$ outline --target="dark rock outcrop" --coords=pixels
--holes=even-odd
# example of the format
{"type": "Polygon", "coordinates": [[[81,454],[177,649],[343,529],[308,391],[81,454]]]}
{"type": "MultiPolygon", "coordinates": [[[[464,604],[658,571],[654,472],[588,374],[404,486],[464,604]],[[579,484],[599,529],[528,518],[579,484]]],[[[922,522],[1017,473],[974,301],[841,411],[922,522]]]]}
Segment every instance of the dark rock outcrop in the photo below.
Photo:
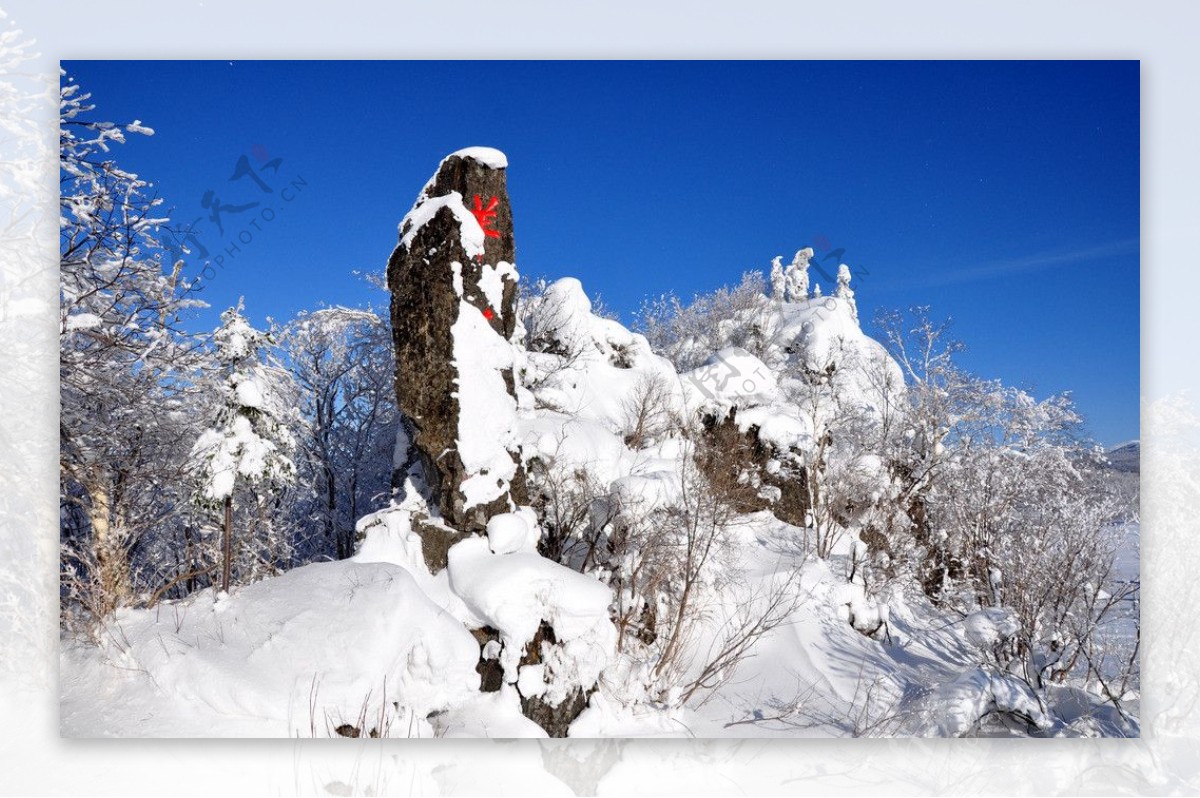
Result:
{"type": "MultiPolygon", "coordinates": [[[[513,226],[505,175],[507,163],[501,152],[472,147],[447,156],[399,227],[400,241],[388,263],[388,280],[396,361],[395,390],[402,417],[401,457],[393,480],[412,513],[412,528],[421,538],[423,560],[433,573],[449,568],[452,583],[455,571],[449,549],[487,531],[488,520],[528,503],[524,469],[518,453],[515,365],[519,356],[513,339],[517,329],[513,226]]],[[[507,679],[520,696],[522,712],[553,736],[565,736],[571,722],[582,712],[595,685],[574,685],[559,702],[548,704],[541,691],[523,697],[514,671],[506,671],[498,656],[507,655],[499,630],[485,626],[472,631],[481,648],[477,667],[483,692],[503,690],[507,679]]],[[[516,668],[541,664],[544,654],[563,644],[544,617],[533,639],[524,644],[516,668]]]]}
{"type": "MultiPolygon", "coordinates": [[[[512,216],[506,186],[506,162],[502,153],[485,148],[469,148],[446,157],[400,226],[400,242],[389,259],[387,276],[391,295],[391,317],[396,356],[395,390],[408,442],[408,451],[397,473],[397,484],[421,492],[440,522],[460,534],[481,533],[492,515],[510,510],[524,500],[524,475],[518,457],[511,455],[511,467],[504,460],[504,417],[515,409],[513,366],[501,357],[486,361],[487,352],[501,352],[514,333],[516,285],[512,216]],[[468,418],[462,407],[474,398],[474,406],[488,408],[483,418],[468,418]],[[464,451],[467,436],[486,451],[472,455],[464,451]],[[464,352],[477,356],[482,349],[486,360],[464,358],[464,352]],[[496,395],[477,396],[486,390],[496,395]]],[[[434,571],[445,565],[445,552],[455,536],[434,524],[421,532],[431,538],[426,557],[434,571]]]]}
{"type": "Polygon", "coordinates": [[[697,464],[708,479],[710,488],[716,491],[739,513],[751,513],[770,508],[779,520],[797,526],[804,526],[809,505],[806,473],[802,468],[790,474],[774,473],[767,467],[768,461],[784,454],[776,452],[759,438],[757,426],[743,431],[738,427],[735,408],[722,416],[708,415],[703,420],[703,433],[696,455],[697,464]],[[764,498],[761,490],[762,486],[778,488],[780,498],[773,503],[764,498]],[[754,479],[746,479],[743,475],[753,475],[754,479]]]}

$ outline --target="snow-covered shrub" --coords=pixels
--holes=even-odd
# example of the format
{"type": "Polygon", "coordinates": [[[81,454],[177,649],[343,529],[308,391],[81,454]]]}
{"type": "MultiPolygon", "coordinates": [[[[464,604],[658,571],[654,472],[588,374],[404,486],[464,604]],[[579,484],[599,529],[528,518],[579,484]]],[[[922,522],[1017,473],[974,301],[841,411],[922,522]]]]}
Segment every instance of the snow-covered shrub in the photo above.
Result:
{"type": "Polygon", "coordinates": [[[762,272],[752,271],[744,274],[740,283],[734,287],[722,287],[711,293],[697,295],[686,305],[675,294],[666,294],[645,303],[639,311],[636,329],[646,337],[654,351],[668,357],[680,373],[700,367],[713,353],[730,346],[740,346],[759,357],[762,344],[770,336],[770,331],[749,328],[739,321],[748,313],[760,317],[757,311],[768,302],[762,272]]]}
{"type": "MultiPolygon", "coordinates": [[[[947,339],[945,325],[932,324],[925,309],[918,309],[910,323],[895,314],[883,320],[893,351],[910,376],[909,409],[889,455],[901,490],[899,496],[912,520],[913,549],[904,554],[915,561],[927,594],[966,613],[992,608],[1008,613],[1016,627],[987,649],[985,660],[996,668],[1018,675],[1036,690],[1074,678],[1104,682],[1088,665],[1089,653],[1098,650],[1107,628],[1136,596],[1138,587],[1117,574],[1117,560],[1130,510],[1130,496],[1094,450],[1076,434],[1080,419],[1067,395],[1038,400],[1023,391],[967,375],[953,363],[961,345],[947,339]]],[[[1136,655],[1136,644],[1126,648],[1125,662],[1136,655]]]]}

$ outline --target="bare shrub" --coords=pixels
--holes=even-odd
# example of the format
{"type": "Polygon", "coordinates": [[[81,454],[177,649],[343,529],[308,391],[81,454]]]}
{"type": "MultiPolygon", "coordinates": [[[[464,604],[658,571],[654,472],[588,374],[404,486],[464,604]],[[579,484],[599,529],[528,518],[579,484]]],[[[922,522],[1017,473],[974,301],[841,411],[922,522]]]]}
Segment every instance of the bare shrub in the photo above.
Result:
{"type": "Polygon", "coordinates": [[[644,373],[639,378],[631,394],[623,400],[622,405],[626,445],[635,450],[655,442],[677,427],[677,420],[672,408],[670,385],[662,375],[655,373],[644,373]]]}

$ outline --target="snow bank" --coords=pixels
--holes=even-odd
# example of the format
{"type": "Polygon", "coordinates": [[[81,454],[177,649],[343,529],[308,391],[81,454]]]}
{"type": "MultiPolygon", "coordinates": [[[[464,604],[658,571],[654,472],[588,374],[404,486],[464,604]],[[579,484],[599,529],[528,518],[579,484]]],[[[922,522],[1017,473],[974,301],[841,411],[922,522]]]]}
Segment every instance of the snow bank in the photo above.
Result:
{"type": "Polygon", "coordinates": [[[778,398],[779,388],[775,377],[761,360],[740,347],[727,347],[714,354],[699,368],[681,375],[687,394],[689,406],[712,404],[726,408],[752,406],[771,402],[778,398]]]}
{"type": "Polygon", "coordinates": [[[159,690],[173,698],[203,703],[223,715],[268,717],[288,726],[280,733],[308,735],[313,721],[323,733],[327,724],[354,723],[364,711],[370,720],[393,712],[393,701],[418,720],[466,699],[479,690],[478,645],[461,623],[431,602],[404,569],[392,565],[343,562],[308,565],[216,598],[207,590],[179,602],[164,603],[153,609],[118,612],[107,653],[118,667],[144,670],[159,690]]]}
{"type": "Polygon", "coordinates": [[[629,475],[614,481],[611,486],[611,493],[625,513],[643,516],[651,511],[676,504],[680,501],[683,488],[682,478],[678,470],[661,470],[647,473],[629,475]]]}
{"type": "MultiPolygon", "coordinates": [[[[436,736],[444,738],[544,738],[548,736],[542,728],[521,713],[520,696],[513,686],[504,684],[499,691],[476,694],[469,700],[431,719],[436,736]]],[[[480,794],[487,794],[488,790],[480,794]]]]}
{"type": "Polygon", "coordinates": [[[537,459],[568,472],[584,468],[606,485],[621,476],[630,473],[639,459],[624,444],[620,435],[601,422],[574,417],[564,413],[543,410],[523,417],[519,421],[521,448],[525,462],[537,459]]]}
{"type": "MultiPolygon", "coordinates": [[[[516,684],[521,677],[518,665],[528,641],[533,640],[543,620],[553,628],[558,645],[542,645],[547,686],[542,699],[552,706],[559,704],[574,688],[593,685],[610,659],[617,635],[607,613],[613,596],[610,589],[593,578],[563,567],[528,550],[501,554],[492,552],[487,538],[469,538],[454,545],[448,552],[449,585],[484,624],[499,630],[503,647],[499,658],[508,684],[516,684]]],[[[500,527],[515,526],[515,522],[505,519],[500,527]]]]}

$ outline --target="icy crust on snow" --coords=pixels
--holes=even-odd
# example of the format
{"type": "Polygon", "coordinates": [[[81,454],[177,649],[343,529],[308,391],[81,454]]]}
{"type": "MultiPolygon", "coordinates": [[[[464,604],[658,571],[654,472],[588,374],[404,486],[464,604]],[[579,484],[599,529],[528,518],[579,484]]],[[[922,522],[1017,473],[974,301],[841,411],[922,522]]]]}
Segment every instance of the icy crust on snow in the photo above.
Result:
{"type": "Polygon", "coordinates": [[[309,734],[312,715],[322,733],[326,722],[356,724],[365,707],[368,721],[393,712],[392,702],[419,719],[464,700],[479,690],[478,645],[461,623],[432,602],[403,568],[383,563],[369,564],[346,561],[308,565],[214,598],[210,589],[157,609],[119,611],[106,651],[116,667],[144,670],[166,697],[201,702],[222,715],[267,717],[280,723],[279,734],[309,734]]]}
{"type": "MultiPolygon", "coordinates": [[[[455,544],[448,553],[449,586],[483,623],[499,630],[503,647],[499,657],[506,683],[522,685],[529,690],[539,679],[545,683],[535,693],[552,706],[556,706],[575,688],[593,685],[615,650],[616,631],[609,618],[608,609],[613,597],[610,589],[595,579],[543,558],[530,547],[505,553],[494,553],[490,539],[475,536],[455,544]],[[543,644],[541,653],[544,667],[533,674],[518,666],[527,643],[534,638],[543,620],[553,628],[558,644],[543,644]]],[[[495,531],[530,520],[513,513],[495,531]]]]}

